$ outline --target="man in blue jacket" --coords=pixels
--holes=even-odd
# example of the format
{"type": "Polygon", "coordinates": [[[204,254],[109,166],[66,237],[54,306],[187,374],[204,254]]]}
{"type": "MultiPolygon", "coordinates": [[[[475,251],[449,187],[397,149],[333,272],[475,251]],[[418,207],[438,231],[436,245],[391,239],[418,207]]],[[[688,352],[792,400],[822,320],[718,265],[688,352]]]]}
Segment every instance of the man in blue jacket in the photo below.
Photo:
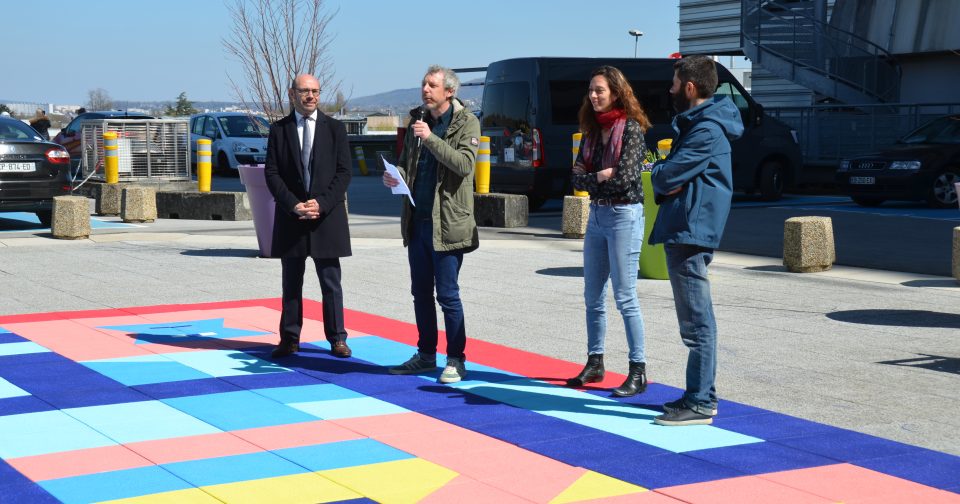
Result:
{"type": "Polygon", "coordinates": [[[686,389],[682,397],[664,405],[664,414],[655,418],[655,423],[670,426],[710,424],[716,414],[717,398],[715,387],[717,332],[710,291],[707,269],[719,244],[730,209],[732,193],[731,140],[739,138],[744,128],[738,109],[727,97],[713,97],[718,81],[715,62],[705,56],[690,56],[676,62],[671,93],[674,106],[679,113],[673,120],[673,128],[679,134],[669,156],[654,167],[651,176],[655,200],[661,205],[649,241],[653,244],[664,243],[668,270],[674,296],[681,337],[689,352],[686,370],[686,389]]]}

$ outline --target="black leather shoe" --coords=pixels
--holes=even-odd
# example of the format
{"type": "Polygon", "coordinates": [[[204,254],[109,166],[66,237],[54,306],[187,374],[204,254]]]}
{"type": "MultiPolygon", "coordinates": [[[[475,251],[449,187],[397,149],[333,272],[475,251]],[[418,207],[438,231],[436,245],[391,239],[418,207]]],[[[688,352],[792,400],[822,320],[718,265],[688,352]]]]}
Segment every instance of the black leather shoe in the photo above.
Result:
{"type": "Polygon", "coordinates": [[[588,356],[588,361],[580,374],[575,377],[566,380],[566,385],[570,387],[579,387],[585,384],[602,381],[605,375],[605,371],[603,363],[603,354],[593,354],[588,356]]]}
{"type": "Polygon", "coordinates": [[[614,395],[620,397],[630,397],[644,392],[647,386],[647,380],[645,372],[645,362],[630,362],[628,375],[622,385],[613,390],[614,395]]]}
{"type": "Polygon", "coordinates": [[[295,342],[285,343],[287,342],[282,342],[271,352],[271,357],[276,358],[280,358],[295,354],[299,351],[299,344],[295,342]]]}
{"type": "Polygon", "coordinates": [[[335,356],[341,358],[349,358],[352,354],[351,350],[345,341],[337,341],[331,344],[331,353],[335,356]]]}

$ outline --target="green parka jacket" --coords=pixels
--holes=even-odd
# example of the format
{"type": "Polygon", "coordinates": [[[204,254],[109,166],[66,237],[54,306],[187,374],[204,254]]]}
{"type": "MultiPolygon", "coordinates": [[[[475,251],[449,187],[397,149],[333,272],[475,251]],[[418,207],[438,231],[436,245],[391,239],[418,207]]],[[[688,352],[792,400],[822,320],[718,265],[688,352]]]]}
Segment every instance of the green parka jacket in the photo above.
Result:
{"type": "MultiPolygon", "coordinates": [[[[479,247],[478,232],[474,216],[474,168],[480,134],[480,126],[477,117],[467,109],[459,99],[452,98],[453,114],[443,139],[432,134],[417,148],[417,139],[412,132],[412,126],[408,128],[397,166],[407,185],[412,189],[416,180],[420,149],[427,148],[437,160],[437,184],[432,212],[433,228],[433,245],[435,251],[472,251],[479,247]]],[[[404,245],[408,246],[413,222],[413,208],[408,198],[403,198],[401,229],[404,245]]],[[[420,112],[418,107],[410,112],[415,121],[420,112]]]]}

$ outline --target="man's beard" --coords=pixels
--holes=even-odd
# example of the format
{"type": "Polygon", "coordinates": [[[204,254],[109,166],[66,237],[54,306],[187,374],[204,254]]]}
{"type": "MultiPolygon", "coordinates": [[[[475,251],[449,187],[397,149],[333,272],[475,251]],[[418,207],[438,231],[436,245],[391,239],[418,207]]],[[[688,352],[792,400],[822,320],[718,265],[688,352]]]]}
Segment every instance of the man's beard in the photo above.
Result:
{"type": "Polygon", "coordinates": [[[682,113],[689,109],[690,105],[690,100],[688,100],[684,92],[682,87],[676,94],[670,92],[671,102],[672,106],[677,113],[682,113]]]}

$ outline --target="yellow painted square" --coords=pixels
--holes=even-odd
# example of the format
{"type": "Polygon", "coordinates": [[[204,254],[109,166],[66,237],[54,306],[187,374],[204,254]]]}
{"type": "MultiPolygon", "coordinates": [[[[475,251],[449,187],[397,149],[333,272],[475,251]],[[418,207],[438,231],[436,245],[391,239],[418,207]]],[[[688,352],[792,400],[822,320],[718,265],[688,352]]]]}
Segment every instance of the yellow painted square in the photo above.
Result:
{"type": "Polygon", "coordinates": [[[222,502],[209,494],[197,488],[190,488],[188,489],[158,493],[128,498],[106,501],[102,502],[113,504],[218,504],[222,502]]]}
{"type": "Polygon", "coordinates": [[[451,480],[458,476],[457,472],[419,458],[411,458],[402,460],[322,471],[317,473],[374,500],[387,504],[415,503],[447,484],[451,480]]]}
{"type": "Polygon", "coordinates": [[[348,489],[314,473],[307,473],[293,475],[202,487],[206,491],[220,500],[233,504],[245,503],[258,504],[267,503],[276,504],[287,503],[291,504],[332,502],[360,498],[360,495],[348,489]]]}
{"type": "Polygon", "coordinates": [[[592,471],[588,471],[560,494],[550,501],[550,504],[563,504],[596,499],[634,494],[648,491],[645,488],[592,471]]]}

